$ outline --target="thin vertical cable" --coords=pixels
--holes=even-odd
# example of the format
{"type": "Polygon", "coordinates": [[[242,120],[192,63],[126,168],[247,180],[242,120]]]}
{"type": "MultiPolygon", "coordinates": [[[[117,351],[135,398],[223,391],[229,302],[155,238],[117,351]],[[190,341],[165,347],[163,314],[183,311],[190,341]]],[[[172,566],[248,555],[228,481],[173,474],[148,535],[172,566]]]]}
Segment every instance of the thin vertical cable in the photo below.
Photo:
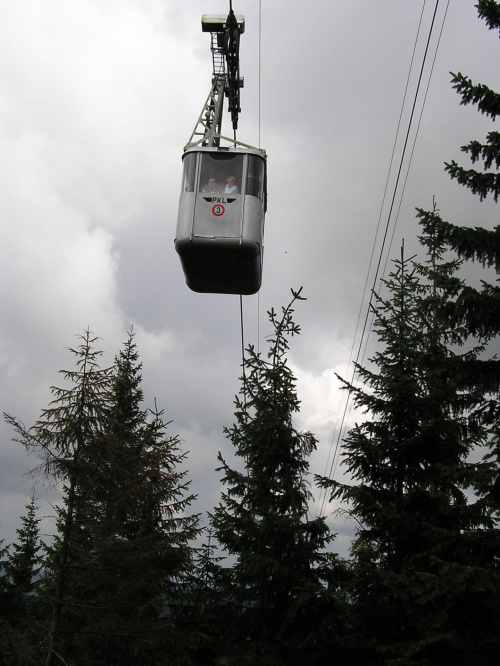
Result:
{"type": "Polygon", "coordinates": [[[261,0],[259,0],[259,14],[258,37],[258,147],[261,148],[261,38],[262,16],[262,9],[261,0]]]}
{"type": "MultiPolygon", "coordinates": [[[[261,67],[262,27],[262,2],[259,0],[259,9],[258,32],[258,147],[261,148],[261,67]]],[[[260,353],[260,289],[257,295],[257,353],[260,353]]]]}
{"type": "Polygon", "coordinates": [[[243,400],[246,408],[246,383],[245,360],[245,353],[244,334],[243,311],[243,301],[241,293],[239,297],[240,299],[240,318],[241,340],[242,366],[243,372],[243,400]]]}
{"type": "Polygon", "coordinates": [[[257,295],[257,352],[259,355],[260,351],[260,290],[257,295]]]}

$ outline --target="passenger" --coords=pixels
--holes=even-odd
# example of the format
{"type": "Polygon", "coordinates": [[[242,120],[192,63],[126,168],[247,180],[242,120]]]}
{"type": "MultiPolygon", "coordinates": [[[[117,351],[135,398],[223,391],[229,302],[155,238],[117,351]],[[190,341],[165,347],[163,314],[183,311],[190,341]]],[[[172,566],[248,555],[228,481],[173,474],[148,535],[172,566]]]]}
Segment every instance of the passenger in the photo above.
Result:
{"type": "Polygon", "coordinates": [[[239,189],[236,184],[236,180],[234,176],[229,176],[227,179],[226,186],[224,190],[225,193],[230,194],[235,194],[239,193],[239,189]]]}
{"type": "Polygon", "coordinates": [[[220,188],[218,187],[214,178],[209,178],[207,185],[202,189],[202,193],[218,193],[220,192],[220,188]]]}

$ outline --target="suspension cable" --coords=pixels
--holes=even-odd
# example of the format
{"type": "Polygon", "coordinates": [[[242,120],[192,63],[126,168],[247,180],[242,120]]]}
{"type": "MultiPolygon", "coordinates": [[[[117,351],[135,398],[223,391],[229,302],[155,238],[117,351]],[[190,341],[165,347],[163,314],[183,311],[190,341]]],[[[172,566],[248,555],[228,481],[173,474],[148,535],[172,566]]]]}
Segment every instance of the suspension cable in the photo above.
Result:
{"type": "MultiPolygon", "coordinates": [[[[262,0],[259,0],[258,38],[258,147],[261,148],[261,70],[262,38],[262,0]]],[[[257,295],[257,353],[260,353],[260,289],[257,295]]]]}
{"type": "MultiPolygon", "coordinates": [[[[360,363],[363,346],[363,341],[371,329],[371,322],[368,328],[368,324],[374,292],[379,275],[384,251],[386,244],[390,222],[395,202],[396,194],[400,179],[414,114],[428,52],[431,37],[440,0],[436,0],[434,11],[420,70],[420,72],[411,112],[410,118],[408,122],[406,136],[401,157],[395,185],[394,185],[390,208],[386,224],[383,238],[371,290],[362,332],[352,372],[350,384],[354,384],[356,372],[356,366],[360,363]]],[[[332,435],[329,454],[325,471],[325,473],[331,460],[328,478],[332,479],[337,467],[340,443],[344,429],[350,396],[347,396],[346,403],[338,432],[335,448],[333,456],[330,454],[333,447],[334,435],[332,435]]],[[[399,121],[385,189],[383,199],[379,220],[379,225],[381,217],[387,189],[387,184],[392,166],[394,152],[399,132],[401,117],[406,96],[406,91],[411,73],[415,51],[421,25],[423,12],[425,7],[425,0],[424,3],[417,32],[417,36],[411,62],[399,121]]],[[[366,290],[366,282],[362,302],[357,324],[349,361],[349,366],[352,360],[352,355],[362,308],[366,290]]],[[[433,68],[443,29],[449,2],[444,15],[430,76],[432,75],[433,68]]],[[[325,488],[319,514],[323,514],[324,509],[328,492],[325,488]]],[[[375,238],[366,281],[368,281],[376,238],[378,234],[379,226],[378,224],[375,238]]],[[[362,356],[363,360],[366,351],[367,339],[362,356]]],[[[392,234],[393,238],[397,221],[397,217],[392,234]]],[[[410,158],[413,154],[415,144],[414,142],[410,158]]],[[[430,82],[430,77],[429,82],[427,87],[426,96],[430,82]]],[[[410,165],[409,163],[406,177],[407,177],[410,165]]],[[[419,126],[422,117],[420,114],[419,126]]],[[[423,107],[421,113],[423,113],[423,107]]]]}
{"type": "Polygon", "coordinates": [[[262,39],[261,35],[262,31],[262,9],[261,0],[259,0],[259,9],[258,32],[258,147],[261,148],[261,57],[262,39]]]}
{"type": "MultiPolygon", "coordinates": [[[[391,174],[406,101],[411,76],[425,9],[426,0],[424,0],[422,7],[408,73],[396,131],[381,204],[366,276],[352,343],[349,356],[347,367],[351,367],[355,346],[362,315],[371,271],[375,254],[376,240],[378,237],[391,174]]],[[[340,428],[332,458],[333,443],[336,435],[332,432],[332,438],[330,444],[328,457],[326,462],[324,475],[331,479],[335,473],[337,456],[340,444],[341,434],[343,430],[347,412],[349,399],[346,395],[346,404],[340,422],[340,428]]],[[[325,488],[320,512],[323,513],[324,508],[326,501],[327,491],[325,488]]],[[[336,419],[336,423],[338,423],[343,401],[342,399],[339,407],[336,419]]],[[[355,372],[353,369],[352,381],[354,381],[354,376],[355,372]]],[[[364,329],[360,339],[363,339],[364,329]]]]}
{"type": "Polygon", "coordinates": [[[407,183],[414,152],[426,103],[431,81],[436,61],[438,51],[449,7],[450,1],[448,0],[445,11],[435,51],[424,97],[414,138],[411,152],[407,167],[405,178],[402,189],[395,221],[393,227],[391,238],[384,266],[383,276],[385,275],[396,228],[402,204],[403,198],[407,183]]]}
{"type": "Polygon", "coordinates": [[[245,356],[244,328],[243,315],[243,298],[241,294],[239,295],[240,303],[240,319],[241,341],[242,369],[243,373],[243,403],[246,408],[246,395],[247,391],[246,382],[245,356]]]}

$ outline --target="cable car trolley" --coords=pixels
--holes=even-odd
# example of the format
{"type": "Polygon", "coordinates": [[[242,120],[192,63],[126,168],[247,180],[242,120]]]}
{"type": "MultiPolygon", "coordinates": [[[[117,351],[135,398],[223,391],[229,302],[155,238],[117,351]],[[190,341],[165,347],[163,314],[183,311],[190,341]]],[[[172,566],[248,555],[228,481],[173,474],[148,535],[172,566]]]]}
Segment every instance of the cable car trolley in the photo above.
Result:
{"type": "Polygon", "coordinates": [[[212,87],[183,155],[183,174],[175,242],[175,247],[180,257],[187,284],[195,293],[254,294],[260,290],[262,276],[264,219],[266,206],[266,154],[263,149],[252,147],[235,139],[240,109],[240,89],[244,85],[239,73],[239,39],[245,28],[244,17],[234,14],[231,7],[228,16],[203,15],[202,20],[202,31],[211,33],[211,47],[213,62],[212,87]],[[225,137],[221,134],[224,97],[228,99],[228,109],[232,119],[233,138],[225,137]]]}

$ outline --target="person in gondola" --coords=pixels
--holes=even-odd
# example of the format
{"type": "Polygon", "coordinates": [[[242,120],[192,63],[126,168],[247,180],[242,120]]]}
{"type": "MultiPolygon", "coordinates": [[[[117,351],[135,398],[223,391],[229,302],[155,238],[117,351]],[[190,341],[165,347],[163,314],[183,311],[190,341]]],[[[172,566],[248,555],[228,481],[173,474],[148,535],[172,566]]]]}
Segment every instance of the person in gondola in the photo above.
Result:
{"type": "Polygon", "coordinates": [[[218,187],[214,178],[209,178],[207,185],[202,189],[202,193],[218,193],[220,192],[220,188],[218,187]]]}
{"type": "Polygon", "coordinates": [[[237,185],[236,184],[236,180],[234,176],[228,176],[225,189],[223,190],[227,194],[237,194],[239,193],[239,189],[237,185]]]}

